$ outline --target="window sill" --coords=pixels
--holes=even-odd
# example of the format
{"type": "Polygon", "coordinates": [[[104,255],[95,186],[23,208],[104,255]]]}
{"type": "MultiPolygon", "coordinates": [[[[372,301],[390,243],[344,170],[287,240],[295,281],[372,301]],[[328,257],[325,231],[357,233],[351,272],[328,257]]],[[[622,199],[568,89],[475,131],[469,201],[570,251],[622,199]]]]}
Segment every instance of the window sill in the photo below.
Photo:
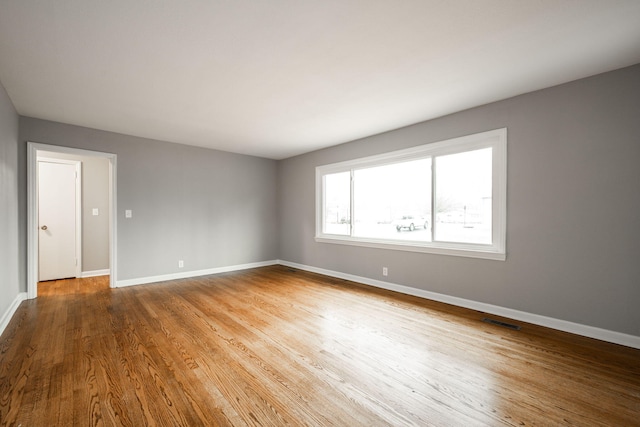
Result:
{"type": "Polygon", "coordinates": [[[504,261],[506,260],[506,252],[492,246],[468,245],[455,243],[437,242],[411,242],[407,241],[391,242],[384,240],[365,238],[350,237],[334,235],[315,236],[315,241],[319,243],[337,244],[382,249],[423,253],[474,258],[504,261]]]}

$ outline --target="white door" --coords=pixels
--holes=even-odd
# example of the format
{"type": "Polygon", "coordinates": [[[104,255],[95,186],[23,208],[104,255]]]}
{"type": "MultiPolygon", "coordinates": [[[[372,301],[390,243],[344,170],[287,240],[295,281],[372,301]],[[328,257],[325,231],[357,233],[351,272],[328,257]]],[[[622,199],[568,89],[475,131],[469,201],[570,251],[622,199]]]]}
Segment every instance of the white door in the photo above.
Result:
{"type": "Polygon", "coordinates": [[[77,277],[78,258],[77,253],[77,214],[78,210],[77,199],[79,172],[79,162],[75,162],[60,160],[38,160],[38,197],[39,231],[39,281],[77,277]]]}

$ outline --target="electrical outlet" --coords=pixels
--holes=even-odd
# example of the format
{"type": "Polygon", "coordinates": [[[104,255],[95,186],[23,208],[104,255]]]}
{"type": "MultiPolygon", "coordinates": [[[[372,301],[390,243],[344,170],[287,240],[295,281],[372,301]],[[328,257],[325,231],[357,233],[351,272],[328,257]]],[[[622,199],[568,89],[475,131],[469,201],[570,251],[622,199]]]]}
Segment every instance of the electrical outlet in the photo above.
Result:
{"type": "Polygon", "coordinates": [[[179,268],[183,268],[184,266],[184,262],[183,260],[179,260],[178,262],[178,266],[179,268]]]}
{"type": "Polygon", "coordinates": [[[388,276],[388,269],[387,267],[383,267],[382,270],[383,277],[384,276],[388,276]]]}

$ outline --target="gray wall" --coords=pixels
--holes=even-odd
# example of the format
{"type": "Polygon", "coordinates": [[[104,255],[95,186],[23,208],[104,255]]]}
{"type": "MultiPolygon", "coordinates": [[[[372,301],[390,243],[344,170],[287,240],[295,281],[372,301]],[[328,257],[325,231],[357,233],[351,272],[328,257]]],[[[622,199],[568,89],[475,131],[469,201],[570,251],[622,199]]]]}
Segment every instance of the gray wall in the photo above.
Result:
{"type": "Polygon", "coordinates": [[[634,335],[640,336],[640,147],[640,65],[513,98],[346,144],[281,161],[279,165],[280,258],[288,261],[394,283],[443,294],[634,335]],[[501,127],[508,127],[508,196],[507,261],[496,261],[319,243],[314,242],[314,175],[316,166],[391,151],[501,127]],[[389,277],[381,277],[382,266],[389,267],[389,277]]]}
{"type": "MultiPolygon", "coordinates": [[[[125,280],[278,259],[278,241],[276,188],[277,163],[271,160],[140,138],[31,118],[20,117],[20,221],[20,239],[26,242],[26,141],[86,149],[117,154],[117,202],[118,210],[117,261],[117,280],[125,280]],[[133,210],[133,219],[124,219],[124,209],[133,210]],[[178,259],[186,261],[183,269],[178,268],[178,259]]],[[[26,249],[19,255],[26,260],[26,249]]]]}
{"type": "Polygon", "coordinates": [[[21,281],[20,283],[18,257],[18,126],[18,116],[4,88],[0,82],[0,318],[4,316],[11,304],[19,294],[21,281]]]}
{"type": "Polygon", "coordinates": [[[43,157],[74,160],[82,162],[82,245],[82,272],[90,272],[98,270],[106,270],[110,268],[109,259],[109,160],[105,158],[80,156],[62,153],[39,151],[38,155],[43,157]],[[96,217],[92,213],[93,208],[97,208],[99,213],[96,217]]]}

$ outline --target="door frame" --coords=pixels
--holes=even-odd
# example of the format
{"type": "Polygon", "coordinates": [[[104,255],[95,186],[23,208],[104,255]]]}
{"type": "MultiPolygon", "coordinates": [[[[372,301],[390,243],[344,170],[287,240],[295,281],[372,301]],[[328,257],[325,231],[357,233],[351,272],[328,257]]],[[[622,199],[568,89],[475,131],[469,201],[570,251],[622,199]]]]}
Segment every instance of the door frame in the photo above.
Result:
{"type": "Polygon", "coordinates": [[[37,159],[38,151],[45,151],[84,156],[105,158],[109,160],[109,251],[110,287],[114,288],[117,280],[117,154],[89,150],[66,147],[33,142],[27,142],[27,298],[32,299],[37,297],[38,271],[39,260],[38,255],[38,230],[37,159]]]}
{"type": "MultiPolygon", "coordinates": [[[[40,210],[39,203],[40,199],[39,188],[39,162],[43,162],[74,165],[76,174],[75,187],[75,253],[76,262],[75,265],[75,271],[76,277],[81,277],[82,267],[82,179],[82,162],[78,160],[59,159],[42,156],[37,156],[36,162],[37,166],[36,175],[38,182],[36,186],[36,213],[38,221],[37,227],[40,228],[39,218],[40,210]]],[[[40,240],[40,232],[38,232],[38,245],[40,240]]],[[[39,263],[38,265],[38,281],[39,279],[39,263]]],[[[38,249],[38,259],[40,254],[38,249]]]]}

